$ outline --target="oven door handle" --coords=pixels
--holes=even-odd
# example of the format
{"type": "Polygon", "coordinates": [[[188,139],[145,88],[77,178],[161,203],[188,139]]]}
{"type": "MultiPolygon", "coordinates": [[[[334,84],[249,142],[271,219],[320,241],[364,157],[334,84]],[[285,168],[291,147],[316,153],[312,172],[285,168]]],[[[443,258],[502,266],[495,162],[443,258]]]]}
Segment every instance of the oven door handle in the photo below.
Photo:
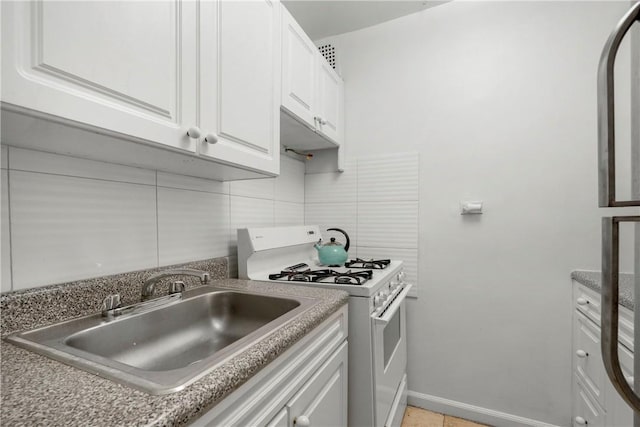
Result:
{"type": "Polygon", "coordinates": [[[387,308],[382,316],[372,315],[372,319],[373,319],[375,323],[384,325],[388,324],[402,304],[406,298],[409,292],[413,285],[409,284],[405,284],[403,289],[396,297],[392,304],[389,306],[387,308]]]}

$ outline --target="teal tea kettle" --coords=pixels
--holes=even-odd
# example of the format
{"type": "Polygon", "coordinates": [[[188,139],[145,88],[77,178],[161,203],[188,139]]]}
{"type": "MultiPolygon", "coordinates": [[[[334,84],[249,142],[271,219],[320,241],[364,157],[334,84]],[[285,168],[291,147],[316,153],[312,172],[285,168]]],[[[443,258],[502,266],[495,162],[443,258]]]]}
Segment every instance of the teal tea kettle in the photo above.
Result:
{"type": "Polygon", "coordinates": [[[348,234],[343,230],[336,228],[330,228],[326,231],[337,231],[343,234],[346,239],[346,245],[344,246],[340,243],[336,241],[335,237],[330,238],[330,242],[321,245],[322,239],[319,240],[314,246],[318,253],[320,263],[327,266],[334,267],[342,266],[347,261],[348,255],[347,251],[348,251],[350,244],[350,240],[348,234]]]}

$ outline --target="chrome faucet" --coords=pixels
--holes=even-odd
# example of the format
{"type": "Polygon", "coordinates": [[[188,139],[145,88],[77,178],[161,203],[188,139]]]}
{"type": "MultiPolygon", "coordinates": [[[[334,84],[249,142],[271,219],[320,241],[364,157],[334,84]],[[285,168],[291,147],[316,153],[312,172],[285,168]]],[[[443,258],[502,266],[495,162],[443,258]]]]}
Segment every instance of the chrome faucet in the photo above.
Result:
{"type": "MultiPolygon", "coordinates": [[[[173,269],[162,271],[153,275],[146,280],[143,285],[141,295],[142,301],[145,301],[153,297],[156,283],[160,280],[166,277],[184,275],[198,277],[202,284],[207,284],[210,279],[210,274],[207,272],[195,269],[184,268],[173,269]]],[[[170,293],[181,293],[184,289],[184,282],[176,282],[171,286],[170,293]]]]}

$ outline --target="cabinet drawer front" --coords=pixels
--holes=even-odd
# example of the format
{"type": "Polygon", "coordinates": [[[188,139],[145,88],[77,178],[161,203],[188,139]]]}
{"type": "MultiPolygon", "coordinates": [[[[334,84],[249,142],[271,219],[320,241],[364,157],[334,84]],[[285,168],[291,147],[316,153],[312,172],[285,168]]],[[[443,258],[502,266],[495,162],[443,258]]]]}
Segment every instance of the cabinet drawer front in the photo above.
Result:
{"type": "Polygon", "coordinates": [[[283,408],[267,425],[267,427],[288,427],[288,412],[287,408],[283,408]]]}
{"type": "Polygon", "coordinates": [[[579,311],[599,325],[600,324],[601,306],[601,298],[600,294],[589,289],[576,283],[574,290],[574,305],[579,311]]]}
{"type": "Polygon", "coordinates": [[[574,413],[572,423],[573,427],[582,427],[586,425],[590,426],[603,427],[605,426],[605,411],[593,400],[582,381],[576,376],[574,374],[574,388],[575,392],[574,397],[574,413]]]}
{"type": "MultiPolygon", "coordinates": [[[[598,293],[574,281],[574,305],[577,310],[593,321],[599,326],[601,321],[601,295],[598,293]]],[[[633,328],[633,312],[624,307],[619,306],[619,341],[629,348],[633,348],[634,339],[633,328]]]]}
{"type": "Polygon", "coordinates": [[[601,405],[604,405],[604,396],[603,391],[606,378],[604,367],[601,354],[601,346],[600,329],[590,320],[581,314],[576,312],[574,324],[574,347],[575,369],[576,373],[582,380],[584,385],[601,405]]]}

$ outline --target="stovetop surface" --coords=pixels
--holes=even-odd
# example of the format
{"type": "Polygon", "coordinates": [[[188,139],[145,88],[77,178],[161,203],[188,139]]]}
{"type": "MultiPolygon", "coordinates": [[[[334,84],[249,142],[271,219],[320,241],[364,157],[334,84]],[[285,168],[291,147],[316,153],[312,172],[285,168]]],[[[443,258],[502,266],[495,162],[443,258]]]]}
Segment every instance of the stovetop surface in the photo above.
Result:
{"type": "Polygon", "coordinates": [[[343,290],[354,296],[358,296],[369,297],[373,295],[384,285],[402,270],[402,261],[391,260],[384,269],[363,268],[349,267],[330,267],[322,265],[316,260],[302,260],[298,262],[294,262],[250,275],[251,280],[275,281],[295,285],[321,287],[343,290]],[[309,270],[312,272],[323,272],[321,273],[312,273],[311,276],[321,276],[326,275],[326,277],[316,281],[305,281],[289,280],[290,276],[286,273],[293,275],[301,273],[305,270],[309,270]],[[349,283],[339,283],[335,283],[335,277],[347,277],[347,275],[359,277],[367,276],[367,280],[361,280],[361,284],[354,284],[352,279],[349,283]],[[308,267],[299,266],[295,271],[287,271],[288,268],[305,263],[308,267]],[[331,274],[326,271],[331,269],[331,274]],[[271,280],[270,276],[275,278],[271,280]]]}

